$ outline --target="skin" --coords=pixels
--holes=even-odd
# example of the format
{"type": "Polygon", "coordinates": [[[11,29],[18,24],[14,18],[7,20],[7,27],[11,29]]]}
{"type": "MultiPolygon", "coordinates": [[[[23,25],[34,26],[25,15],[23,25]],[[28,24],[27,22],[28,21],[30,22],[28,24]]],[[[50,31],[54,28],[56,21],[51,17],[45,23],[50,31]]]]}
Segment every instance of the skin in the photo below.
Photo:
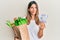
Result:
{"type": "MultiPolygon", "coordinates": [[[[41,38],[43,35],[43,31],[45,27],[45,24],[41,22],[39,25],[39,31],[37,35],[38,35],[38,38],[41,38]]],[[[31,14],[32,18],[31,20],[34,20],[34,15],[36,14],[37,8],[36,10],[36,5],[34,4],[32,4],[29,10],[31,14]]]]}

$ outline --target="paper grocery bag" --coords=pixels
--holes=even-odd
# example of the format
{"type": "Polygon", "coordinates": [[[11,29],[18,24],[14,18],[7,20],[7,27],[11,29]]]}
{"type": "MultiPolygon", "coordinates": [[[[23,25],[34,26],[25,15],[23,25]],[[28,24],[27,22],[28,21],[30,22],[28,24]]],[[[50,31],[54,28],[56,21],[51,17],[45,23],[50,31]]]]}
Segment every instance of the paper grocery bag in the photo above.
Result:
{"type": "Polygon", "coordinates": [[[19,34],[19,38],[21,40],[30,40],[28,31],[27,26],[27,24],[22,24],[24,25],[16,26],[17,27],[16,31],[18,28],[19,33],[18,32],[16,34],[18,35],[19,34]]]}
{"type": "Polygon", "coordinates": [[[15,26],[12,28],[14,32],[14,40],[22,40],[21,37],[19,29],[15,26]]]}

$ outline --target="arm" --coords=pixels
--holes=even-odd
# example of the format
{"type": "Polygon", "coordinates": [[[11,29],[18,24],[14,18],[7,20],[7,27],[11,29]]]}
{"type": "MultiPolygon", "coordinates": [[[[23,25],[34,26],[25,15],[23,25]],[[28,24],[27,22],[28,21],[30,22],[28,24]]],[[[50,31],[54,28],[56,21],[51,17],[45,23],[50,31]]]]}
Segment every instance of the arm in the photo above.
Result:
{"type": "Polygon", "coordinates": [[[44,23],[40,23],[39,26],[40,26],[38,34],[38,38],[41,38],[43,35],[43,31],[45,27],[45,24],[44,23]]]}

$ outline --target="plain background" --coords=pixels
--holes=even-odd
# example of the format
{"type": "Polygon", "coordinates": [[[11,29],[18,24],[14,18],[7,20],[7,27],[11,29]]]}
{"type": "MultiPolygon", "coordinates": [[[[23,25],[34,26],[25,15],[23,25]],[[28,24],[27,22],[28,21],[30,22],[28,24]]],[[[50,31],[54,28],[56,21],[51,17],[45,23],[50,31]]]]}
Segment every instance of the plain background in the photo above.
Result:
{"type": "MultiPolygon", "coordinates": [[[[6,20],[9,20],[7,19],[12,20],[13,20],[14,16],[15,17],[21,16],[22,17],[26,15],[27,9],[27,7],[28,3],[32,0],[0,0],[0,40],[14,40],[14,37],[13,30],[6,25],[6,20]]],[[[48,17],[45,30],[44,31],[44,36],[39,40],[60,40],[60,0],[36,0],[37,4],[38,2],[39,9],[39,13],[43,13],[48,15],[48,17]]]]}

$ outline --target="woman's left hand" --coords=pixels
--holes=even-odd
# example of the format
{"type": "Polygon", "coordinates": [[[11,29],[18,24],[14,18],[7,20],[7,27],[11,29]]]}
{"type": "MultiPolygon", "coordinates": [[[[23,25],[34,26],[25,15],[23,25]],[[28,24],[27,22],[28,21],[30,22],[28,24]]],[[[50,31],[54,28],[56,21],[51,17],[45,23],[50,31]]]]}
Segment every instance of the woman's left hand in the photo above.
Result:
{"type": "Polygon", "coordinates": [[[42,29],[42,31],[45,27],[45,23],[41,22],[40,25],[40,29],[42,29]]]}
{"type": "Polygon", "coordinates": [[[38,38],[41,38],[43,35],[43,30],[45,27],[45,25],[42,21],[39,26],[38,38]]]}

